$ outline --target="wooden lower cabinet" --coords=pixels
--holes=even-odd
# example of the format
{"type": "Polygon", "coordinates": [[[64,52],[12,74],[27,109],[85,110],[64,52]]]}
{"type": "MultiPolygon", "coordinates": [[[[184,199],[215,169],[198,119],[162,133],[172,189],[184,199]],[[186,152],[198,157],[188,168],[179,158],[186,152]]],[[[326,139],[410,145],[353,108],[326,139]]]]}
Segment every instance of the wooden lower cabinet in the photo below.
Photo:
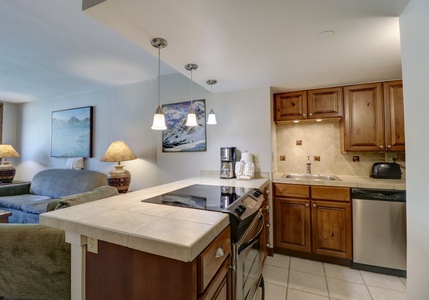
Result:
{"type": "Polygon", "coordinates": [[[310,210],[309,205],[311,200],[275,198],[275,247],[305,252],[311,252],[310,210]]]}
{"type": "MultiPolygon", "coordinates": [[[[274,196],[275,208],[275,230],[274,228],[275,245],[274,250],[279,253],[282,250],[289,250],[304,253],[340,258],[350,259],[352,256],[352,224],[350,195],[349,188],[325,187],[315,187],[314,191],[308,186],[301,185],[300,188],[309,191],[309,197],[304,199],[296,198],[297,192],[292,193],[290,198],[288,192],[282,192],[274,196]],[[322,200],[312,198],[312,194],[316,197],[322,198],[322,200]],[[326,198],[331,197],[331,200],[326,198]]],[[[275,187],[276,192],[291,190],[296,191],[297,186],[288,188],[287,184],[279,184],[283,187],[275,187]]]]}
{"type": "Polygon", "coordinates": [[[312,252],[316,254],[341,258],[351,258],[352,248],[351,207],[351,203],[339,203],[316,201],[311,201],[312,237],[312,252]]]}
{"type": "Polygon", "coordinates": [[[102,241],[98,241],[98,254],[86,252],[86,274],[85,283],[86,299],[121,300],[159,300],[163,299],[182,300],[201,300],[210,299],[227,300],[231,299],[230,247],[224,245],[231,243],[229,228],[226,228],[199,256],[191,262],[184,262],[148,253],[102,241]],[[212,252],[222,245],[226,254],[218,261],[211,257],[212,252]]]}

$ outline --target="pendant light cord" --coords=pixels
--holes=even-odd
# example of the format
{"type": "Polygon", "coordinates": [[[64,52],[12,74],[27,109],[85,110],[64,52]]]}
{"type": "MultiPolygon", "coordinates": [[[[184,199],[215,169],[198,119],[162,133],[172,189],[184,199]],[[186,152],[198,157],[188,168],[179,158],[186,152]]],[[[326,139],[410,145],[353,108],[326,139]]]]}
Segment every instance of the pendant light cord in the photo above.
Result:
{"type": "Polygon", "coordinates": [[[193,69],[191,69],[191,77],[190,92],[191,97],[190,101],[191,99],[191,103],[190,106],[192,110],[193,98],[193,92],[192,94],[193,90],[192,87],[193,73],[193,69]]]}
{"type": "Polygon", "coordinates": [[[160,64],[161,48],[159,45],[158,50],[158,59],[159,57],[158,62],[158,106],[160,106],[160,64]]]}

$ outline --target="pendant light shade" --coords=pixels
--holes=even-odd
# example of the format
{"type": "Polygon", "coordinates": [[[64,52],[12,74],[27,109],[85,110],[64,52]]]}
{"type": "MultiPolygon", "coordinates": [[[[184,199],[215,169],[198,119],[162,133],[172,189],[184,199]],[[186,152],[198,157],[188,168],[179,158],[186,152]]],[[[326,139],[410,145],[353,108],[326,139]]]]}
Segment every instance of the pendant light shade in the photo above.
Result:
{"type": "Polygon", "coordinates": [[[155,112],[151,129],[156,130],[165,130],[167,129],[165,121],[165,116],[162,109],[160,102],[160,48],[164,48],[168,45],[166,40],[161,38],[155,38],[151,40],[151,42],[152,46],[158,49],[158,106],[155,112]]]}
{"type": "MultiPolygon", "coordinates": [[[[207,123],[209,125],[213,125],[217,124],[216,117],[216,116],[213,109],[211,109],[208,116],[207,123]]],[[[217,80],[211,79],[209,80],[207,80],[206,83],[211,86],[211,93],[213,93],[213,85],[217,83],[217,80]]]]}
{"type": "Polygon", "coordinates": [[[151,129],[156,130],[165,130],[167,129],[165,121],[165,116],[160,105],[159,105],[154,115],[153,122],[151,129]]]}
{"type": "Polygon", "coordinates": [[[195,70],[199,67],[195,64],[189,64],[185,65],[185,67],[187,70],[191,72],[190,88],[191,104],[190,111],[187,117],[186,127],[187,126],[193,127],[198,126],[197,119],[197,117],[193,108],[193,104],[192,87],[192,82],[193,84],[192,78],[193,70],[195,70]]]}

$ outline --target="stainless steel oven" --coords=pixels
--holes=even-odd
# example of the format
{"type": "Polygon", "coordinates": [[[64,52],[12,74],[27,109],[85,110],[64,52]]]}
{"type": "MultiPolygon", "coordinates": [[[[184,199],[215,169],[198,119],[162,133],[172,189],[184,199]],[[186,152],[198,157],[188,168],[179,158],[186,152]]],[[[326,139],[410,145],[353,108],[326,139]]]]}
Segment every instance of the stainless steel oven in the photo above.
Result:
{"type": "Polygon", "coordinates": [[[261,237],[264,226],[264,218],[263,213],[259,212],[239,242],[232,244],[232,249],[233,289],[234,293],[233,298],[235,300],[253,300],[259,286],[262,287],[262,299],[264,299],[264,289],[262,273],[263,254],[262,250],[261,237]]]}

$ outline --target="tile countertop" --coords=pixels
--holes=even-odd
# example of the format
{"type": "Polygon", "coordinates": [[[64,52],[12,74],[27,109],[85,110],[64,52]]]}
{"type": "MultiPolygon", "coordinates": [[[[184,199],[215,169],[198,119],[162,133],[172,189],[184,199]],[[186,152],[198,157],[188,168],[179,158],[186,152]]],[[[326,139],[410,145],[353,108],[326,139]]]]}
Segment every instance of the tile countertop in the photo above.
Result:
{"type": "Polygon", "coordinates": [[[64,230],[68,232],[94,238],[138,250],[187,262],[195,259],[214,239],[219,233],[229,225],[228,215],[224,213],[149,203],[144,203],[140,201],[194,184],[202,184],[220,186],[229,186],[253,188],[260,188],[268,183],[269,179],[255,179],[248,181],[242,181],[234,179],[223,179],[205,176],[201,176],[136,191],[96,201],[46,213],[40,215],[40,223],[45,225],[64,230]]]}
{"type": "Polygon", "coordinates": [[[342,180],[341,181],[329,180],[324,181],[320,180],[301,180],[282,178],[283,174],[281,173],[276,173],[273,177],[273,182],[276,183],[302,184],[307,185],[337,186],[346,187],[368,188],[379,189],[406,190],[406,179],[375,179],[370,177],[342,175],[335,175],[342,180]]]}

